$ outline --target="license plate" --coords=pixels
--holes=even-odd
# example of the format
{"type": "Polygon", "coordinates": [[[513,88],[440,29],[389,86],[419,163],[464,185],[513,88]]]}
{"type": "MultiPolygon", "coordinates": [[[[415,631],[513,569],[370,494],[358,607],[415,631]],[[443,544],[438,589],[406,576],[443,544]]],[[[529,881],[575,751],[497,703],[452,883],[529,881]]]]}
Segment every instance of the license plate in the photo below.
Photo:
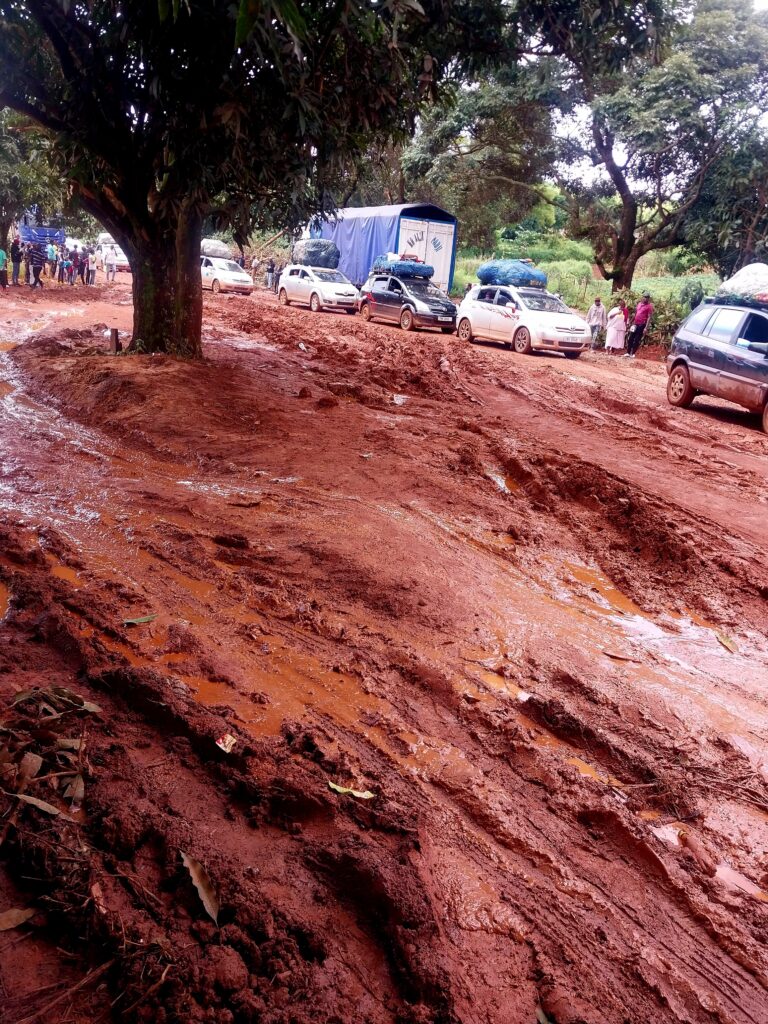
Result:
{"type": "Polygon", "coordinates": [[[448,322],[452,320],[453,318],[449,316],[438,316],[437,320],[442,322],[444,321],[448,322]]]}

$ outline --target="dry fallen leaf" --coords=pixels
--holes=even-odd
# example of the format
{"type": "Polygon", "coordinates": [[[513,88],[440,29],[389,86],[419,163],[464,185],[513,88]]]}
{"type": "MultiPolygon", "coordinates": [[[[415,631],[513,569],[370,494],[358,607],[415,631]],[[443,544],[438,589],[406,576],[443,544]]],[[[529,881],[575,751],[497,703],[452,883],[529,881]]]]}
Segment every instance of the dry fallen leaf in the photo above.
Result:
{"type": "Polygon", "coordinates": [[[35,915],[36,911],[32,908],[12,908],[0,914],[0,932],[10,930],[20,926],[35,915]]]}
{"type": "Polygon", "coordinates": [[[19,764],[19,783],[24,784],[36,776],[43,764],[43,759],[38,755],[28,751],[23,756],[19,764]]]}
{"type": "Polygon", "coordinates": [[[718,641],[721,645],[732,653],[738,653],[738,647],[735,642],[728,636],[722,633],[718,632],[715,634],[718,641]]]}
{"type": "Polygon", "coordinates": [[[74,813],[78,812],[81,808],[85,793],[85,786],[83,776],[78,774],[68,786],[64,793],[64,797],[70,800],[70,810],[74,813]]]}
{"type": "Polygon", "coordinates": [[[330,789],[341,794],[351,795],[359,799],[368,800],[375,798],[375,794],[368,790],[360,791],[350,788],[340,786],[330,781],[328,783],[330,789]]]}
{"type": "Polygon", "coordinates": [[[218,925],[219,902],[210,878],[202,864],[182,851],[180,851],[182,860],[188,871],[205,909],[214,922],[218,925]]]}
{"type": "Polygon", "coordinates": [[[59,816],[68,821],[75,821],[70,816],[61,811],[53,805],[47,802],[23,793],[17,793],[13,794],[17,799],[29,804],[52,816],[59,816]]]}

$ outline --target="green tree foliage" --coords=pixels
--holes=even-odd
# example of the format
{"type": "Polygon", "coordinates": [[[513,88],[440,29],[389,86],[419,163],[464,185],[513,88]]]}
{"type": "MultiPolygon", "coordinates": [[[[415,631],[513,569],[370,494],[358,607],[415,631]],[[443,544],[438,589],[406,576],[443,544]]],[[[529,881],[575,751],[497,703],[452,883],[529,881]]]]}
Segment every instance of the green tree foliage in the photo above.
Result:
{"type": "Polygon", "coordinates": [[[496,228],[501,224],[520,221],[542,203],[542,195],[535,183],[541,180],[554,155],[549,113],[545,105],[532,101],[542,98],[543,89],[536,70],[520,64],[470,86],[459,87],[422,119],[419,131],[402,159],[410,188],[458,213],[462,244],[479,248],[493,248],[496,228]]]}
{"type": "MultiPolygon", "coordinates": [[[[453,53],[476,53],[488,33],[498,51],[505,31],[497,5],[468,0],[464,4],[411,0],[389,0],[377,5],[349,0],[316,0],[298,5],[292,0],[157,0],[0,0],[0,101],[41,124],[53,137],[59,161],[84,207],[112,232],[130,259],[134,286],[134,337],[147,350],[199,356],[202,310],[199,265],[200,228],[208,215],[243,239],[253,222],[288,224],[322,208],[350,160],[365,153],[372,138],[401,135],[411,127],[417,100],[434,92],[437,73],[430,54],[444,67],[453,53]]],[[[472,61],[458,60],[451,67],[467,70],[472,61]]]]}
{"type": "Polygon", "coordinates": [[[746,264],[757,260],[768,263],[768,137],[759,128],[736,149],[725,149],[711,167],[701,193],[686,219],[684,231],[687,242],[705,254],[723,277],[729,276],[746,264]]]}
{"type": "Polygon", "coordinates": [[[562,106],[572,114],[561,146],[560,179],[569,197],[571,232],[592,242],[597,263],[616,289],[630,286],[638,260],[646,253],[684,243],[688,219],[705,190],[714,167],[726,154],[735,152],[753,129],[768,96],[768,21],[765,15],[755,15],[742,0],[698,0],[691,14],[673,21],[674,5],[660,14],[661,34],[652,26],[638,27],[638,44],[646,30],[646,48],[621,60],[622,40],[609,42],[607,56],[591,45],[582,50],[569,43],[555,48],[574,72],[562,106]]]}
{"type": "Polygon", "coordinates": [[[6,111],[0,111],[0,247],[6,247],[10,227],[28,211],[34,211],[39,222],[61,213],[66,197],[66,188],[61,178],[50,164],[50,140],[28,120],[6,111]]]}

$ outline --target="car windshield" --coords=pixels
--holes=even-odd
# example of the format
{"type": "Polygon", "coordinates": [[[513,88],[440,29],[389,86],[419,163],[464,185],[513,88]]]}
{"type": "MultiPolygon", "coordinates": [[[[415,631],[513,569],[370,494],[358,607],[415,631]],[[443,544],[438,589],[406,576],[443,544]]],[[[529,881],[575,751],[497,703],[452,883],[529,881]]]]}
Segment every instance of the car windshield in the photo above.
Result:
{"type": "Polygon", "coordinates": [[[518,294],[524,306],[529,309],[539,311],[566,313],[569,311],[562,301],[550,294],[545,292],[537,292],[526,290],[519,290],[518,294]]]}
{"type": "Polygon", "coordinates": [[[220,264],[222,267],[231,273],[243,274],[244,272],[242,268],[237,264],[233,261],[226,260],[222,260],[220,264]]]}
{"type": "Polygon", "coordinates": [[[412,280],[408,282],[408,290],[413,294],[420,297],[425,297],[437,299],[446,299],[447,297],[444,293],[430,282],[425,280],[412,280]]]}
{"type": "Polygon", "coordinates": [[[348,284],[350,283],[344,275],[338,271],[334,270],[316,270],[314,271],[316,278],[320,281],[330,283],[348,284]]]}

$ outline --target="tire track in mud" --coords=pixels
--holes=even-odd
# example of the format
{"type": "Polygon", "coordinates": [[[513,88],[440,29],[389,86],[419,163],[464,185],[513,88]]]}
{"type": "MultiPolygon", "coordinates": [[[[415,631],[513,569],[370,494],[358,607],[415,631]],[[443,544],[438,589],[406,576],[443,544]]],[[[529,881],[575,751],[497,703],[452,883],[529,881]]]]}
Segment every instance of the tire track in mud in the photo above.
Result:
{"type": "MultiPolygon", "coordinates": [[[[95,474],[101,521],[46,530],[46,551],[14,527],[6,551],[16,545],[16,561],[0,567],[12,595],[10,621],[20,641],[1,679],[16,678],[33,650],[72,676],[109,708],[85,831],[101,859],[115,858],[163,901],[107,890],[138,936],[160,927],[179,957],[153,1004],[195,1021],[203,1005],[244,1020],[533,1021],[538,1005],[555,1021],[758,1020],[766,1005],[763,905],[706,874],[687,848],[673,848],[651,833],[649,810],[673,821],[686,809],[712,858],[746,854],[709,829],[687,769],[702,764],[736,776],[746,756],[716,743],[723,720],[734,733],[757,706],[708,660],[694,675],[665,654],[676,635],[710,661],[719,647],[713,629],[666,615],[667,602],[709,603],[722,617],[763,608],[747,569],[734,557],[732,572],[693,556],[687,572],[659,576],[657,563],[676,531],[664,526],[665,504],[585,460],[578,466],[527,438],[508,456],[506,421],[478,428],[475,413],[458,426],[455,393],[446,407],[416,394],[392,414],[363,391],[303,419],[292,385],[262,395],[259,350],[237,354],[237,371],[247,379],[223,407],[195,410],[198,421],[235,425],[247,408],[267,429],[244,454],[237,434],[181,476],[186,410],[155,425],[164,450],[153,460],[127,451],[88,400],[89,357],[53,356],[71,408],[119,449],[120,474],[91,458],[81,472],[95,474]],[[175,856],[185,847],[217,878],[229,914],[220,932],[205,924],[175,856]],[[717,684],[729,698],[731,719],[718,719],[707,701],[687,723],[677,715],[674,681],[704,692],[717,684]],[[631,506],[630,529],[646,524],[639,557],[611,510],[623,497],[631,506]],[[330,795],[328,780],[376,790],[371,806],[330,795]],[[604,649],[652,664],[657,693],[632,661],[612,663],[604,649]],[[147,628],[130,631],[119,622],[139,609],[159,615],[147,628]],[[624,612],[592,561],[633,597],[624,612]],[[239,737],[235,755],[227,758],[214,743],[224,730],[239,737]],[[486,475],[499,465],[513,486],[505,492],[486,475]],[[199,682],[209,685],[210,710],[194,699],[199,682]],[[295,432],[289,472],[279,446],[295,432]],[[335,444],[342,433],[367,443],[335,444]],[[374,467],[358,452],[371,448],[374,467]]],[[[764,664],[758,636],[738,631],[737,665],[764,664]]],[[[46,357],[30,355],[24,370],[41,395],[51,384],[46,357]]],[[[184,390],[184,367],[162,366],[172,387],[184,390]]],[[[149,381],[130,367],[130,394],[146,394],[149,381]]],[[[338,382],[340,362],[305,379],[338,382]]],[[[216,394],[216,351],[202,390],[216,394]]],[[[130,963],[111,983],[136,985],[130,963]]],[[[101,930],[114,943],[112,918],[101,930]]],[[[279,367],[280,351],[263,357],[279,367]]]]}

